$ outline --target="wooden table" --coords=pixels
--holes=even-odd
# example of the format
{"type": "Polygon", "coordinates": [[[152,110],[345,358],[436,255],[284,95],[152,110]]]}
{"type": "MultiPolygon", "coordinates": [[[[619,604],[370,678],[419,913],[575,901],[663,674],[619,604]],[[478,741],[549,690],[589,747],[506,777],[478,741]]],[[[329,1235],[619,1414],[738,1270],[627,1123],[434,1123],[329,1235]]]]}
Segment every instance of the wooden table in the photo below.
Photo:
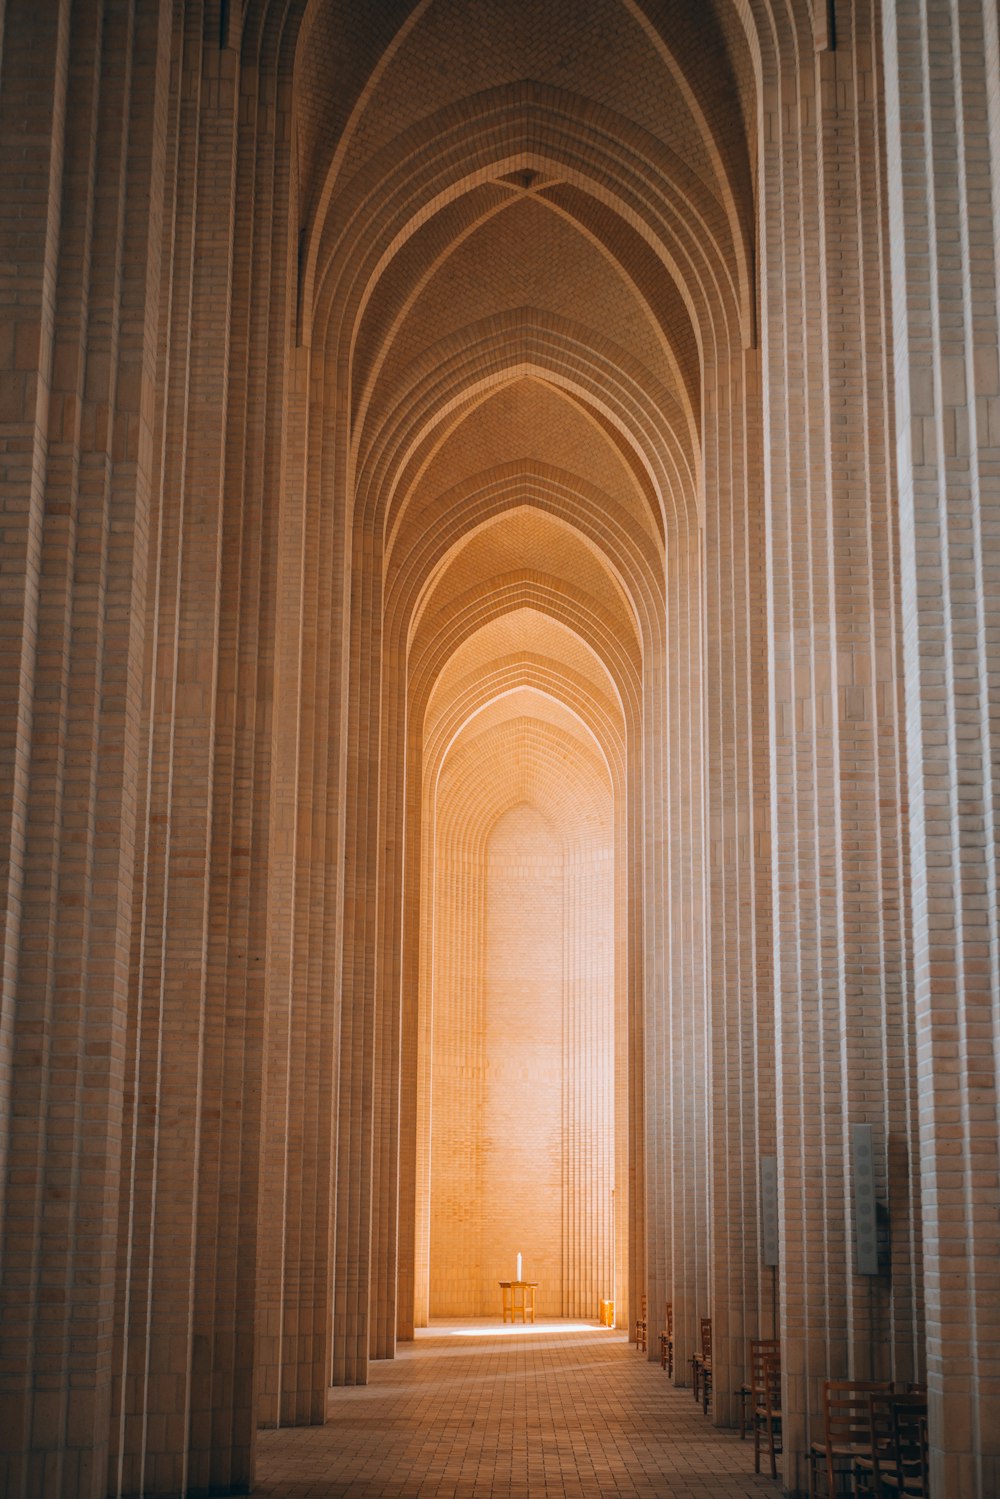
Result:
{"type": "Polygon", "coordinates": [[[534,1294],[538,1283],[521,1280],[499,1282],[501,1292],[503,1321],[529,1323],[534,1324],[535,1318],[534,1294]]]}

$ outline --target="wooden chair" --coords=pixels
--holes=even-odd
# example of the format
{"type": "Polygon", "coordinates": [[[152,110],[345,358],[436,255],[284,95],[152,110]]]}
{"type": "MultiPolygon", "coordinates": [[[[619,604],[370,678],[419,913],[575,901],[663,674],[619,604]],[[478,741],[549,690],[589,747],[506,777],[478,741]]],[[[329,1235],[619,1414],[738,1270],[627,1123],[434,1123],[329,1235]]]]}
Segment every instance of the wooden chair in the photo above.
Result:
{"type": "Polygon", "coordinates": [[[706,1416],[711,1402],[712,1386],[712,1338],[710,1318],[700,1318],[700,1329],[701,1352],[691,1356],[693,1397],[696,1401],[701,1400],[703,1412],[706,1416]]]}
{"type": "Polygon", "coordinates": [[[870,1394],[870,1454],[855,1457],[855,1494],[863,1499],[897,1499],[902,1496],[926,1496],[928,1492],[927,1415],[927,1395],[918,1393],[896,1394],[886,1391],[870,1394]]]}
{"type": "Polygon", "coordinates": [[[755,1472],[760,1473],[761,1446],[766,1442],[772,1479],[777,1479],[777,1458],[782,1453],[781,1428],[781,1369],[780,1352],[776,1350],[761,1356],[759,1397],[754,1406],[753,1416],[755,1472]]]}
{"type": "Polygon", "coordinates": [[[642,1295],[640,1299],[640,1312],[635,1324],[635,1341],[637,1351],[647,1351],[647,1295],[642,1295]]]}
{"type": "Polygon", "coordinates": [[[781,1368],[781,1344],[776,1337],[750,1337],[750,1381],[732,1392],[739,1400],[739,1441],[743,1442],[748,1430],[753,1430],[757,1410],[763,1403],[763,1376],[765,1372],[765,1358],[776,1358],[781,1368]]]}
{"type": "Polygon", "coordinates": [[[739,1399],[739,1441],[744,1441],[748,1426],[753,1426],[754,1412],[762,1402],[763,1386],[763,1361],[767,1358],[781,1358],[781,1344],[776,1337],[754,1337],[750,1341],[750,1384],[744,1384],[732,1393],[739,1399]]]}
{"type": "Polygon", "coordinates": [[[888,1461],[882,1464],[881,1472],[882,1494],[897,1496],[927,1496],[929,1492],[928,1476],[927,1403],[926,1395],[917,1393],[894,1396],[890,1403],[891,1429],[891,1447],[888,1461]]]}
{"type": "Polygon", "coordinates": [[[673,1371],[673,1311],[671,1302],[665,1302],[664,1326],[659,1335],[659,1346],[661,1367],[672,1379],[673,1371]]]}
{"type": "Polygon", "coordinates": [[[700,1376],[702,1353],[696,1349],[690,1356],[688,1361],[691,1368],[692,1384],[692,1397],[697,1402],[701,1399],[700,1376]]]}
{"type": "Polygon", "coordinates": [[[837,1472],[845,1475],[852,1486],[855,1460],[871,1454],[871,1424],[869,1395],[874,1392],[886,1392],[892,1388],[884,1382],[833,1380],[823,1384],[824,1438],[822,1442],[812,1442],[809,1453],[809,1497],[815,1499],[817,1475],[821,1470],[825,1476],[829,1499],[834,1499],[837,1494],[837,1472]]]}
{"type": "Polygon", "coordinates": [[[871,1392],[868,1397],[869,1405],[869,1451],[854,1458],[854,1492],[858,1499],[881,1499],[883,1492],[882,1482],[883,1476],[893,1464],[891,1459],[892,1439],[892,1426],[891,1407],[893,1396],[890,1390],[871,1392]]]}

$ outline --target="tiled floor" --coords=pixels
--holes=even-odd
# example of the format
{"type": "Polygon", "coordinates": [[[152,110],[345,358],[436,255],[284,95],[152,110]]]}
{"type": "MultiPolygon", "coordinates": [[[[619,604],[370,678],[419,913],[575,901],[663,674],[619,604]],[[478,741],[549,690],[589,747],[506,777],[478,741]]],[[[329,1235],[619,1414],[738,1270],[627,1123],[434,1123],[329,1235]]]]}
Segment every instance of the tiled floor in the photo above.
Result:
{"type": "Polygon", "coordinates": [[[324,1427],[259,1433],[257,1494],[280,1499],[331,1499],[335,1496],[502,1496],[506,1499],[540,1499],[544,1496],[667,1496],[671,1499],[739,1499],[759,1495],[778,1499],[780,1488],[767,1476],[754,1476],[752,1446],[731,1433],[715,1431],[685,1391],[672,1390],[658,1365],[648,1363],[619,1335],[585,1324],[556,1323],[517,1331],[494,1324],[439,1324],[402,1348],[396,1361],[376,1363],[369,1386],[331,1391],[329,1423],[324,1427]]]}

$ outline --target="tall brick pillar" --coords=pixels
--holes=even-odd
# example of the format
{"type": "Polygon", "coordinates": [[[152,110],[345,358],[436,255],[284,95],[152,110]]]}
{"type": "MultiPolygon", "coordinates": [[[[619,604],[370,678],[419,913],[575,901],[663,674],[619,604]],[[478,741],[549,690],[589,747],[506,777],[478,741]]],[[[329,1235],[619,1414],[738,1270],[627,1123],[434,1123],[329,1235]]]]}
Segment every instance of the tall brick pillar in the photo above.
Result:
{"type": "Polygon", "coordinates": [[[222,29],[218,5],[187,5],[174,28],[169,122],[168,213],[163,240],[165,294],[160,332],[160,403],[156,439],[162,456],[148,622],[148,719],[142,782],[147,822],[133,953],[134,1001],[130,1019],[120,1224],[112,1489],[125,1495],[247,1491],[250,1484],[255,1422],[252,1394],[257,1215],[258,1138],[262,1056],[262,990],[247,978],[257,954],[247,951],[246,911],[262,862],[249,863],[246,794],[255,724],[253,678],[241,682],[242,612],[254,610],[253,549],[247,543],[243,489],[227,485],[229,415],[240,389],[229,382],[235,325],[234,282],[239,85],[239,55],[222,29]]]}
{"type": "Polygon", "coordinates": [[[998,328],[1000,172],[999,60],[996,6],[972,2],[943,6],[887,3],[884,15],[889,227],[893,274],[893,330],[902,544],[906,730],[911,795],[912,875],[932,1491],[947,1494],[991,1494],[1000,1488],[1000,1236],[996,1186],[1000,1169],[997,1090],[1000,1055],[1000,901],[997,882],[1000,713],[1000,332],[998,328]]]}
{"type": "Polygon", "coordinates": [[[775,1314],[772,1276],[762,1265],[757,1227],[760,1157],[775,1153],[773,1003],[770,981],[769,870],[766,833],[768,780],[766,598],[756,581],[763,554],[762,461],[759,418],[760,352],[752,348],[737,349],[714,375],[706,394],[705,650],[706,762],[707,1012],[706,1058],[708,1127],[713,1139],[727,1141],[725,1150],[707,1150],[709,1180],[709,1297],[703,1298],[699,1314],[713,1317],[713,1411],[719,1424],[731,1425],[736,1414],[733,1392],[743,1383],[748,1339],[771,1335],[775,1314]]]}
{"type": "Polygon", "coordinates": [[[899,565],[887,391],[888,277],[880,183],[884,150],[877,100],[879,38],[871,5],[838,6],[836,34],[801,35],[801,59],[766,102],[774,112],[776,150],[767,152],[764,215],[765,514],[767,543],[777,1139],[779,1165],[785,1481],[791,1492],[805,1488],[805,1453],[822,1426],[822,1382],[832,1377],[912,1379],[919,1370],[911,1163],[917,1151],[912,1076],[914,1037],[906,906],[906,782],[899,702],[899,565]],[[876,1148],[876,1191],[889,1210],[894,1256],[873,1278],[859,1274],[854,1251],[851,1129],[871,1124],[876,1148]]]}
{"type": "Polygon", "coordinates": [[[0,489],[4,498],[2,789],[5,971],[0,1024],[0,1164],[3,1175],[0,1414],[0,1487],[7,1495],[100,1496],[107,1491],[117,1219],[136,847],[150,501],[154,475],[152,438],[169,45],[169,6],[76,3],[5,6],[0,84],[0,233],[4,274],[0,320],[0,489]]]}

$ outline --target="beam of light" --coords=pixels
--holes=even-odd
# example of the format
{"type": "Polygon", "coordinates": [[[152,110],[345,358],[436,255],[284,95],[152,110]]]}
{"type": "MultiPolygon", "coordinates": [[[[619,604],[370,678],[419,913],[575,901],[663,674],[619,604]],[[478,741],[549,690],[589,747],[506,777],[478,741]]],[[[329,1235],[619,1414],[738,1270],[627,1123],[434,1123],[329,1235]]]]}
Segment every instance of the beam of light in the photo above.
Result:
{"type": "Polygon", "coordinates": [[[449,1330],[449,1335],[467,1337],[488,1337],[531,1334],[601,1331],[600,1324],[587,1322],[572,1323],[568,1322],[541,1323],[454,1328],[449,1330]]]}

